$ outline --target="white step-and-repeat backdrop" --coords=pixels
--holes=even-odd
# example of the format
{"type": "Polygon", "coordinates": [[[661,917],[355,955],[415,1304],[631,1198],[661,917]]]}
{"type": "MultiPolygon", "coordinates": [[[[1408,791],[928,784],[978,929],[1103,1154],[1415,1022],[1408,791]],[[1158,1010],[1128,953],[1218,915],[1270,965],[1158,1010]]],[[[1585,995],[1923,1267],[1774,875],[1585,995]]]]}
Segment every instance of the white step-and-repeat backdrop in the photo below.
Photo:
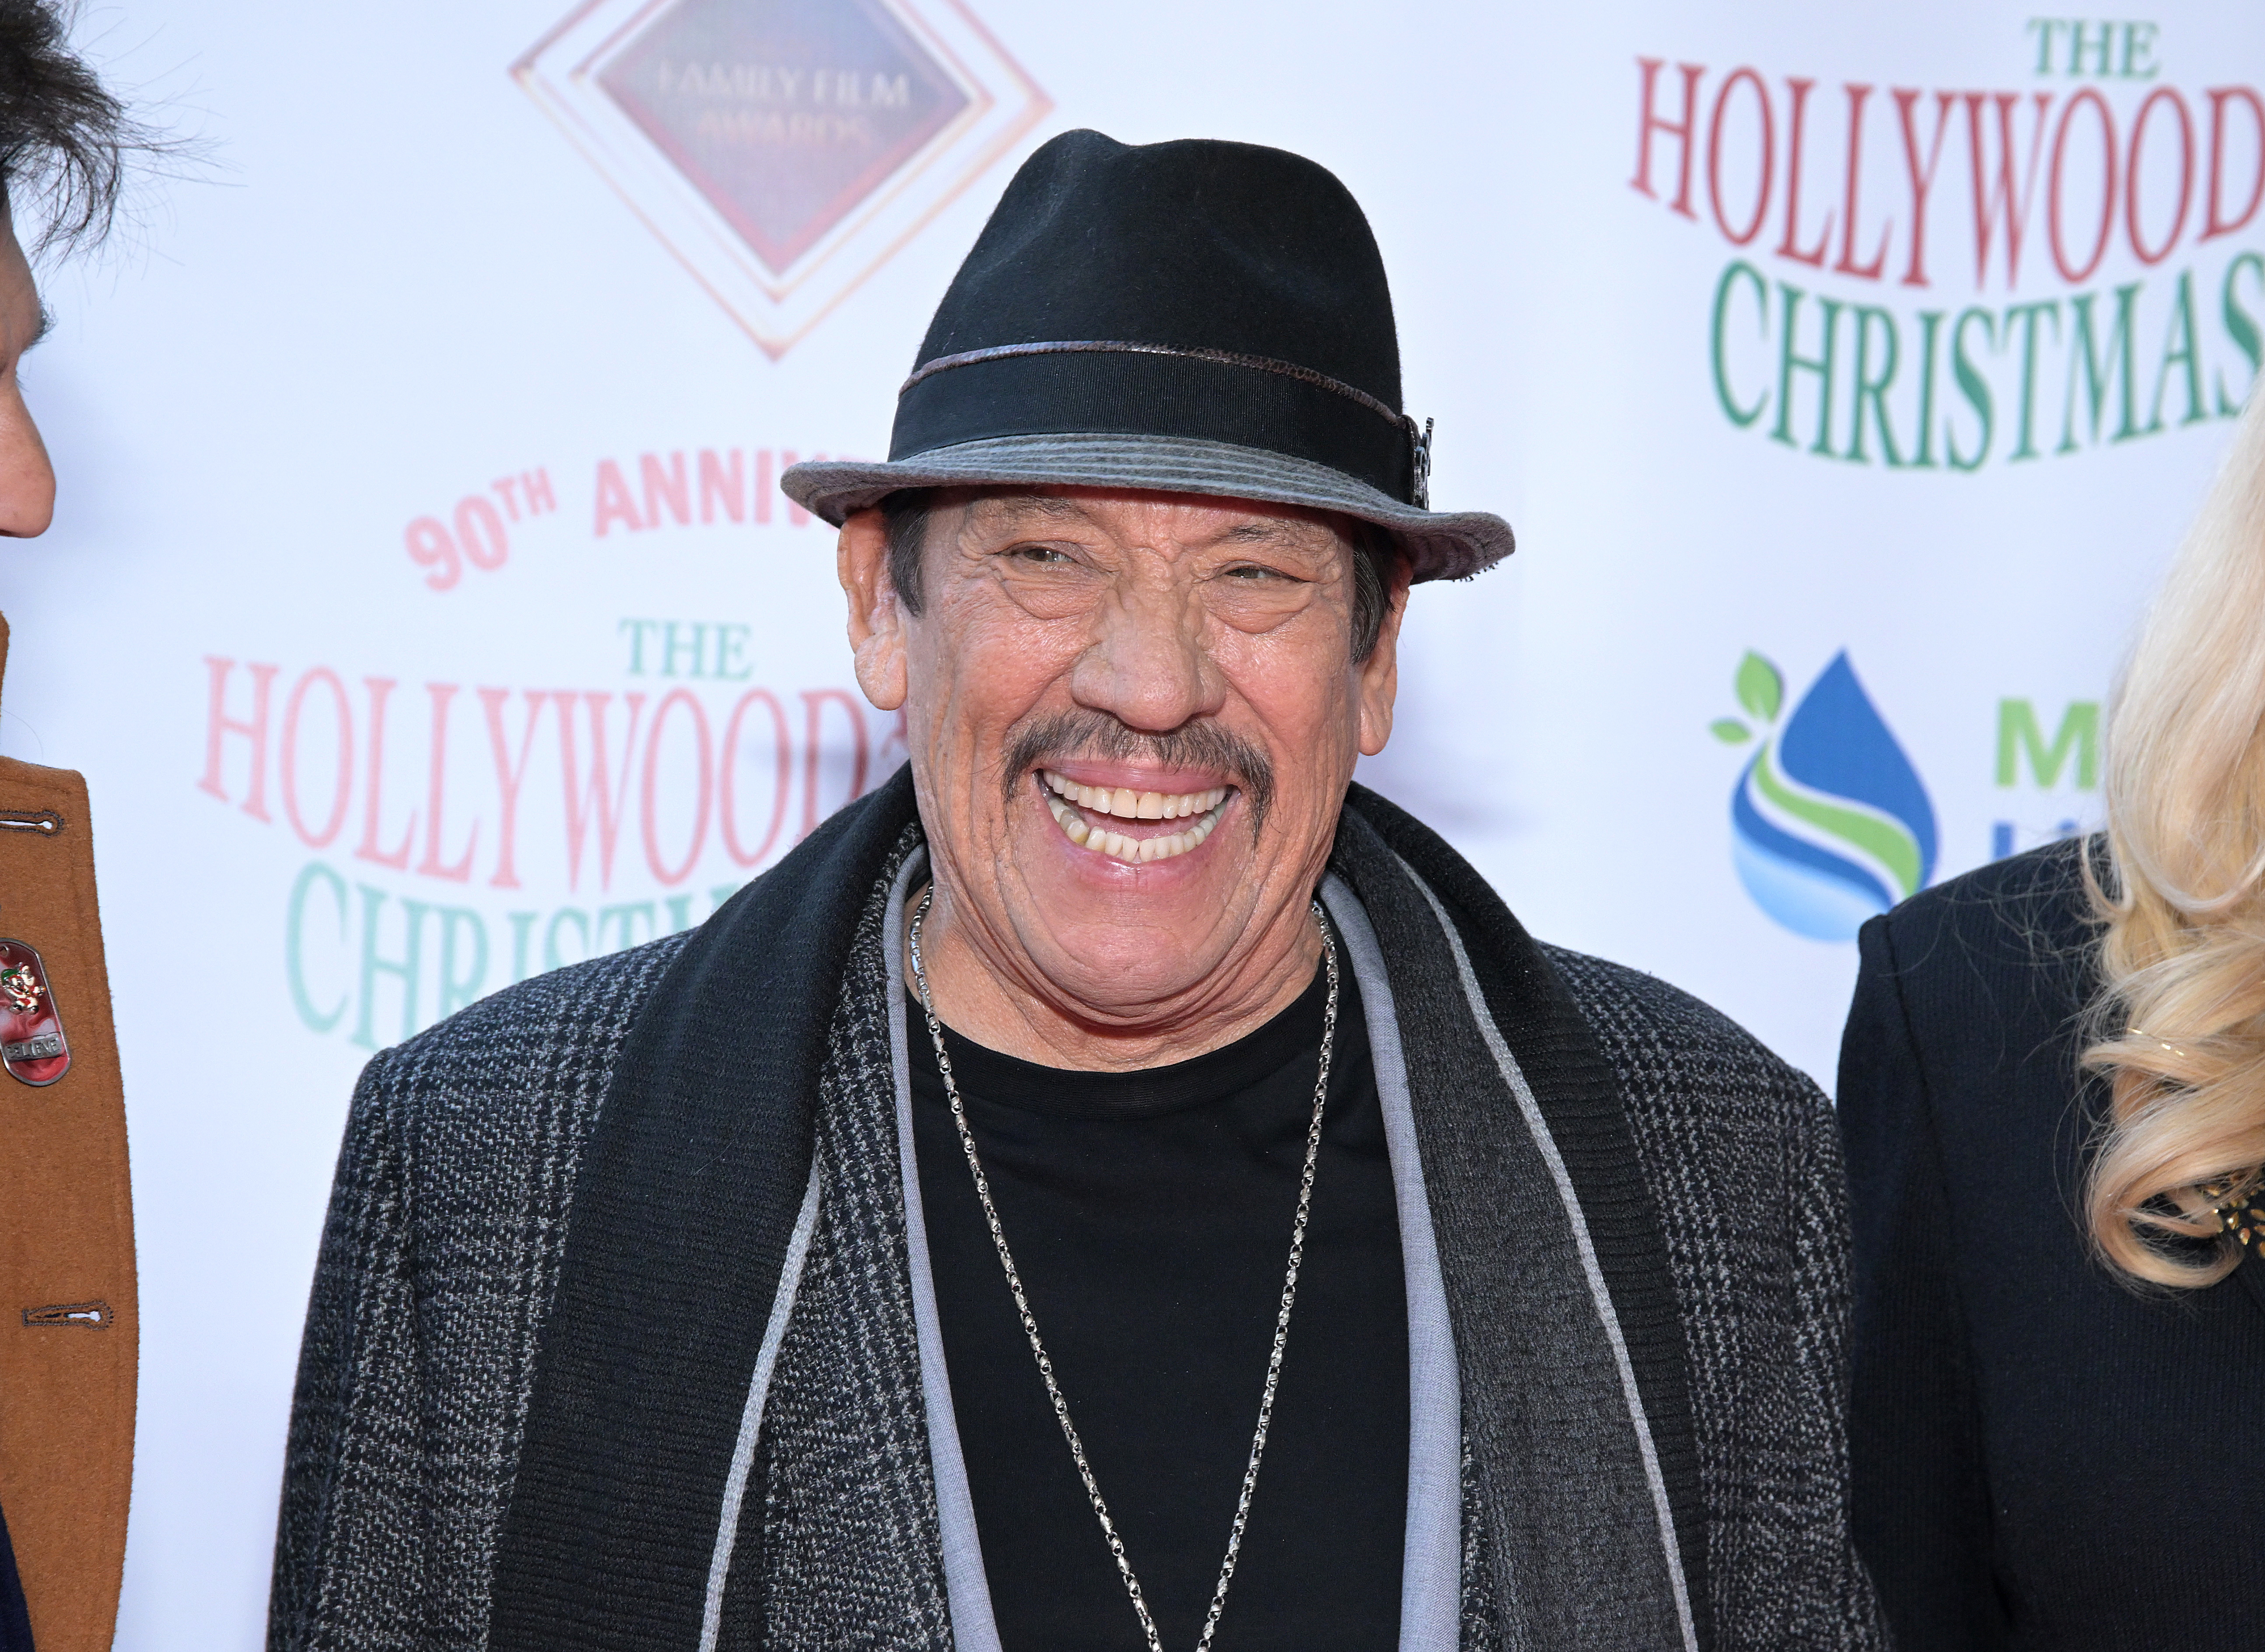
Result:
{"type": "Polygon", "coordinates": [[[691,925],[901,758],[900,736],[854,691],[827,532],[775,492],[796,456],[877,454],[929,312],[1018,159],[1053,132],[1091,125],[1127,141],[1219,135],[1298,149],[1336,170],[1370,211],[1395,284],[1411,411],[1438,418],[1437,498],[1509,514],[1523,548],[1502,571],[1417,593],[1405,640],[1400,733],[1364,775],[1445,830],[1542,935],[1651,969],[1719,1004],[1829,1084],[1859,921],[1919,887],[2096,819],[2101,702],[2135,615],[2208,476],[2265,351],[2265,11],[2226,0],[2076,19],[1943,0],[1862,12],[1763,0],[1725,5],[1042,4],[1031,0],[513,0],[353,9],[135,0],[90,16],[98,53],[208,142],[200,176],[144,186],[129,245],[47,280],[60,329],[25,372],[63,490],[55,531],[0,554],[14,644],[0,750],[88,775],[131,1110],[145,1316],[141,1446],[121,1647],[204,1651],[257,1642],[297,1328],[349,1087],[368,1053],[530,973],[691,925]]]}

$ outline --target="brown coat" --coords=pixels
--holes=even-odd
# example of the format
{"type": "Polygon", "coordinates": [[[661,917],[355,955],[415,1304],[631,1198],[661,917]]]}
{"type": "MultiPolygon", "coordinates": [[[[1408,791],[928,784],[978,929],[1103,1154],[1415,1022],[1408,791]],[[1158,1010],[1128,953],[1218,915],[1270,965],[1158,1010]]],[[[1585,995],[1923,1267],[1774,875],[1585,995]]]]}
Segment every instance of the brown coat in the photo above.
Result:
{"type": "MultiPolygon", "coordinates": [[[[67,1071],[38,1088],[0,1072],[0,1497],[40,1652],[106,1652],[114,1631],[131,1480],[138,1321],[125,1116],[98,909],[85,782],[75,773],[0,758],[0,937],[36,950],[70,1056],[67,1071]]],[[[7,627],[0,619],[0,673],[5,668],[7,627]]],[[[35,1060],[12,1062],[35,1076],[49,1069],[35,1060]]]]}

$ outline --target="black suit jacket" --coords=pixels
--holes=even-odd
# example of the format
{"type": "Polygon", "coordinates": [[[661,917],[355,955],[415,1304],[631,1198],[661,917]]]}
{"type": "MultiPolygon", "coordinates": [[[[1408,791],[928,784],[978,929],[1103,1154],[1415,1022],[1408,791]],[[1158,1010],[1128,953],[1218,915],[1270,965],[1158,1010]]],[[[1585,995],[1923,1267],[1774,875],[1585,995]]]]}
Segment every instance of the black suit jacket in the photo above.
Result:
{"type": "Polygon", "coordinates": [[[0,1652],[35,1652],[28,1611],[4,1520],[0,1517],[0,1652]]]}
{"type": "Polygon", "coordinates": [[[2140,1292],[2121,1283],[2089,1254],[2077,1216],[2086,1145],[2105,1097],[2104,1085],[2079,1077],[2079,1016],[2096,985],[2095,942],[2073,842],[2014,856],[1925,892],[1862,929],[1861,972],[1841,1058],[1839,1108],[1852,1182],[1857,1270],[1852,1437],[1855,1533],[1903,1649],[2176,1647],[2192,1652],[2254,1645],[2254,1609],[2265,1602],[2265,1262],[2253,1256],[2220,1285],[2197,1292],[2140,1292]]]}

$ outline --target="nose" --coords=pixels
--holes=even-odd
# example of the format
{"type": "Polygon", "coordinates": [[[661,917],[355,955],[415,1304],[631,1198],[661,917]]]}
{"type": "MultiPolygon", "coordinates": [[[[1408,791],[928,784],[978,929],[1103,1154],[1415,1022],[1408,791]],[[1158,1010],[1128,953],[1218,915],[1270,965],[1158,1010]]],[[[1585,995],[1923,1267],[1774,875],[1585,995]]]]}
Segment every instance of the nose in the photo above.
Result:
{"type": "Polygon", "coordinates": [[[52,521],[56,481],[43,439],[24,400],[15,375],[11,371],[0,393],[0,535],[29,538],[44,533],[52,521]]]}
{"type": "Polygon", "coordinates": [[[1169,578],[1121,581],[1098,612],[1096,637],[1074,668],[1069,687],[1079,705],[1106,712],[1130,727],[1160,734],[1221,708],[1224,679],[1211,659],[1205,640],[1206,617],[1199,598],[1178,581],[1169,578]]]}

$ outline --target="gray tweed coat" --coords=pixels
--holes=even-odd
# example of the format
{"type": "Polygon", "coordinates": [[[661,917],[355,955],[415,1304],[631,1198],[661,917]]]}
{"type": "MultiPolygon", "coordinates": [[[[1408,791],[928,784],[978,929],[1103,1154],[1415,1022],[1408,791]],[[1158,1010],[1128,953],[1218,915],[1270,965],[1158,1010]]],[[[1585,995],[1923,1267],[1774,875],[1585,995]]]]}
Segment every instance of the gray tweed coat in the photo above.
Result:
{"type": "MultiPolygon", "coordinates": [[[[907,1249],[890,1040],[889,888],[920,839],[907,775],[829,822],[699,930],[526,982],[372,1059],[356,1092],[313,1292],[288,1446],[270,1622],[270,1650],[950,1648],[955,1631],[907,1249]]],[[[1421,824],[1356,786],[1341,825],[1332,885],[1351,891],[1399,1034],[1389,1080],[1409,1099],[1449,1324],[1462,1438],[1460,1640],[1462,1648],[1881,1648],[1873,1594],[1848,1540],[1845,1435],[1847,1244],[1838,1136],[1821,1094],[1726,1020],[1655,979],[1531,942],[1481,879],[1421,824]]]]}

